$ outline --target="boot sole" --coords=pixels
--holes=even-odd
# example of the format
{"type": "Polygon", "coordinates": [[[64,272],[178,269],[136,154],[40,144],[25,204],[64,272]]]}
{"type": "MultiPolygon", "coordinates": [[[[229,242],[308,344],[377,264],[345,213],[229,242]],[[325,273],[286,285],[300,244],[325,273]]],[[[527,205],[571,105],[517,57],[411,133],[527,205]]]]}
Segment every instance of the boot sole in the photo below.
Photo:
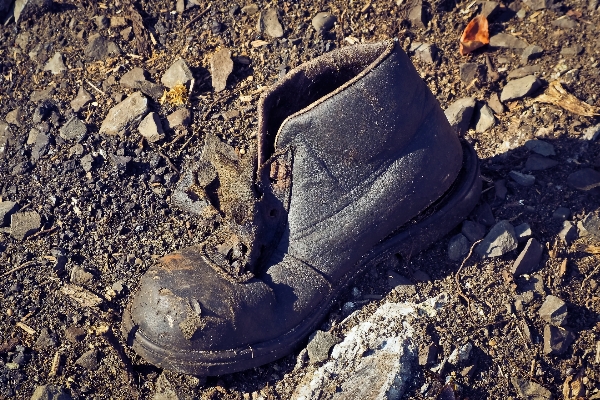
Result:
{"type": "Polygon", "coordinates": [[[481,192],[481,180],[479,174],[479,163],[476,153],[468,143],[463,142],[463,166],[455,182],[442,198],[396,232],[390,235],[359,260],[355,269],[340,280],[340,285],[324,300],[311,317],[304,320],[289,332],[275,339],[243,348],[219,351],[188,351],[175,353],[150,341],[137,328],[128,309],[124,311],[122,329],[129,345],[148,362],[166,369],[192,375],[213,376],[228,374],[245,370],[269,363],[285,356],[292,352],[313,332],[329,311],[332,304],[340,293],[355,279],[368,269],[398,254],[408,258],[412,254],[416,254],[444,236],[466,218],[478,202],[481,192]]]}

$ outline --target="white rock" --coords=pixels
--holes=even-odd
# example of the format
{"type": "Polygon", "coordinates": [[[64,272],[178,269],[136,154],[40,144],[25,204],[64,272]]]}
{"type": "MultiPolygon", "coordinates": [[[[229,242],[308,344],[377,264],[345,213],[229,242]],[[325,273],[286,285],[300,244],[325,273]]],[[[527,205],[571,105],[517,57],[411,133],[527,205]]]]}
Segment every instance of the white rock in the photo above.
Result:
{"type": "Polygon", "coordinates": [[[225,89],[227,80],[229,76],[233,70],[234,65],[231,56],[231,51],[225,48],[216,52],[211,59],[210,65],[211,67],[212,84],[215,91],[219,92],[225,89]]]}
{"type": "Polygon", "coordinates": [[[122,135],[145,116],[149,109],[148,100],[141,92],[135,92],[120,103],[110,109],[100,128],[99,134],[114,135],[118,134],[122,135]]]}
{"type": "Polygon", "coordinates": [[[189,82],[193,79],[193,75],[189,68],[187,64],[184,59],[179,59],[173,63],[169,69],[165,72],[161,79],[162,83],[169,88],[172,88],[179,84],[187,86],[189,82]]]}
{"type": "Polygon", "coordinates": [[[63,57],[61,53],[57,52],[56,52],[52,58],[48,60],[48,61],[44,67],[44,71],[50,71],[53,75],[59,74],[67,69],[63,61],[63,57]]]}
{"type": "Polygon", "coordinates": [[[164,133],[160,118],[158,114],[154,112],[150,112],[141,122],[138,128],[139,133],[150,142],[155,142],[160,140],[164,137],[164,133]]]}

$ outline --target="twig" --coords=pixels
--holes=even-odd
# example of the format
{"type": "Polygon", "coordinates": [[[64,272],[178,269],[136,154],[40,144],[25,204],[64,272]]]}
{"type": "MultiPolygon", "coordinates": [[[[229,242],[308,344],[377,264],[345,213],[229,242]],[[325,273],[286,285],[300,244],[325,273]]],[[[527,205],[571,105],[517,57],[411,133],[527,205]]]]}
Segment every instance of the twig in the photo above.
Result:
{"type": "Polygon", "coordinates": [[[35,335],[36,331],[34,329],[27,325],[22,322],[18,322],[17,321],[16,326],[20,328],[27,333],[31,335],[35,335]]]}
{"type": "Polygon", "coordinates": [[[43,234],[52,232],[58,229],[58,226],[54,226],[48,229],[39,231],[32,235],[27,238],[27,240],[33,239],[34,238],[43,235],[43,234]]]}
{"type": "Polygon", "coordinates": [[[169,157],[164,154],[160,149],[156,149],[160,156],[162,156],[172,169],[179,174],[181,173],[179,171],[176,167],[172,162],[169,157]]]}
{"type": "Polygon", "coordinates": [[[212,3],[209,3],[208,7],[203,11],[187,23],[184,25],[183,30],[187,29],[190,26],[201,18],[207,13],[209,12],[211,7],[212,7],[212,3]]]}
{"type": "Polygon", "coordinates": [[[0,275],[0,279],[2,279],[8,276],[13,273],[31,266],[36,264],[36,262],[34,261],[28,261],[19,266],[12,269],[0,275]]]}
{"type": "Polygon", "coordinates": [[[87,83],[94,89],[100,93],[105,96],[107,96],[105,92],[100,89],[92,83],[87,79],[85,79],[86,83],[87,83]]]}
{"type": "Polygon", "coordinates": [[[584,278],[581,284],[581,286],[582,288],[588,279],[589,279],[598,272],[600,271],[600,264],[597,264],[595,268],[589,275],[584,278]]]}
{"type": "Polygon", "coordinates": [[[469,298],[463,293],[460,282],[460,274],[463,268],[467,261],[471,256],[473,252],[476,245],[480,243],[484,239],[480,239],[473,243],[468,254],[464,259],[455,276],[455,281],[457,286],[458,294],[463,299],[467,302],[468,312],[472,319],[474,319],[472,314],[471,307],[471,302],[469,298]]]}

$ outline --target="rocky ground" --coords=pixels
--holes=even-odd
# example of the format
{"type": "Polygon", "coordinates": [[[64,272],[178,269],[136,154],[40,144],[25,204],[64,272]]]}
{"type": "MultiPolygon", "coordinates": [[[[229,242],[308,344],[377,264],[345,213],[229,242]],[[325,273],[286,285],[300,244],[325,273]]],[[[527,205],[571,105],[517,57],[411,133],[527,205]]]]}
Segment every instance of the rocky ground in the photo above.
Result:
{"type": "Polygon", "coordinates": [[[260,399],[319,398],[318,391],[305,389],[312,379],[325,385],[320,398],[335,398],[368,387],[362,398],[461,399],[600,399],[600,221],[598,214],[600,190],[600,117],[600,13],[597,0],[518,0],[504,3],[469,1],[286,1],[243,3],[198,0],[158,1],[25,0],[0,0],[0,281],[0,398],[51,398],[260,399]],[[292,68],[334,48],[395,37],[410,56],[457,130],[473,143],[481,159],[484,188],[479,206],[468,220],[428,250],[372,269],[343,295],[306,347],[279,361],[245,372],[207,379],[166,372],[145,363],[126,346],[119,330],[122,312],[141,275],[157,257],[203,240],[220,221],[181,210],[177,185],[202,148],[206,134],[214,134],[244,155],[256,140],[257,104],[261,92],[292,68]],[[480,13],[488,17],[491,43],[464,57],[459,54],[459,39],[468,22],[480,13]],[[344,379],[324,382],[326,368],[342,368],[344,379]],[[375,325],[375,338],[362,323],[369,320],[375,325]],[[374,359],[379,372],[363,368],[374,359]],[[399,362],[384,364],[386,353],[399,362]]]}

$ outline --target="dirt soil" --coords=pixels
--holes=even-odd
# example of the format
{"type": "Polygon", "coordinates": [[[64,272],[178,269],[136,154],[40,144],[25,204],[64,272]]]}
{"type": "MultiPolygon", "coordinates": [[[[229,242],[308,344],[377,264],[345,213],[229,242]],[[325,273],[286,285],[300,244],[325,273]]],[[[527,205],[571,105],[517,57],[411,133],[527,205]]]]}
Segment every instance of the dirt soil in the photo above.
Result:
{"type": "Polygon", "coordinates": [[[357,323],[382,303],[402,300],[421,301],[446,291],[453,301],[437,318],[423,321],[415,337],[421,349],[434,344],[439,351],[432,363],[417,366],[406,399],[437,399],[446,382],[445,399],[522,399],[511,379],[534,382],[561,399],[565,382],[577,381],[585,386],[580,398],[600,398],[600,256],[593,251],[599,240],[581,230],[566,242],[559,237],[565,220],[575,225],[599,208],[600,189],[578,190],[569,185],[569,174],[584,168],[600,168],[600,144],[583,138],[583,131],[600,123],[600,118],[580,116],[555,105],[531,101],[558,77],[569,92],[589,105],[600,106],[600,12],[593,1],[563,0],[537,11],[519,0],[503,3],[489,18],[491,34],[505,32],[544,49],[539,59],[521,62],[522,49],[484,47],[465,57],[459,54],[459,37],[468,22],[484,8],[477,2],[434,1],[423,4],[425,27],[409,16],[412,4],[402,0],[258,1],[258,12],[277,7],[284,34],[278,39],[257,31],[257,14],[244,3],[198,0],[194,3],[159,0],[123,1],[55,0],[51,7],[7,21],[0,29],[0,191],[2,200],[15,202],[33,226],[38,215],[41,223],[20,238],[9,219],[0,222],[0,398],[29,399],[38,385],[57,384],[76,399],[178,398],[183,399],[287,399],[311,366],[296,361],[302,349],[276,362],[248,371],[220,377],[199,378],[167,372],[148,364],[127,347],[120,331],[121,315],[140,278],[156,258],[205,239],[218,223],[178,209],[171,200],[178,181],[201,149],[207,132],[213,133],[242,153],[256,140],[258,98],[261,92],[292,68],[327,51],[355,43],[397,38],[444,109],[457,99],[470,96],[483,103],[500,94],[510,72],[525,65],[535,65],[543,87],[526,97],[508,102],[495,113],[496,125],[481,134],[471,128],[466,134],[480,156],[484,188],[479,211],[470,218],[488,225],[506,219],[514,226],[529,223],[532,234],[544,247],[541,263],[530,274],[514,277],[510,271],[525,242],[503,256],[483,259],[477,255],[450,260],[448,253],[449,240],[462,231],[460,226],[426,251],[371,270],[339,299],[322,327],[341,337],[348,328],[339,324],[347,315],[344,304],[351,301],[360,308],[357,323]],[[122,76],[136,66],[147,70],[151,82],[160,83],[162,75],[179,58],[186,59],[195,81],[187,103],[177,106],[149,98],[151,108],[164,122],[170,113],[182,107],[192,111],[190,124],[165,130],[165,138],[153,143],[142,139],[135,126],[119,137],[98,133],[109,109],[136,90],[118,84],[122,76]],[[547,324],[537,312],[549,294],[565,300],[574,341],[558,356],[544,353],[544,330],[547,324]],[[533,172],[535,183],[531,186],[518,185],[508,173],[522,170],[532,151],[523,144],[536,137],[554,146],[557,166],[533,172]],[[230,48],[235,65],[223,91],[214,91],[209,60],[220,48],[230,48]],[[389,269],[412,280],[416,293],[408,296],[389,287],[389,269]],[[119,46],[96,57],[85,50],[96,33],[119,46]],[[320,33],[312,27],[312,17],[325,10],[338,18],[332,30],[320,33]],[[79,138],[62,138],[60,129],[74,116],[84,122],[86,130],[79,138]],[[468,342],[474,346],[469,359],[459,364],[442,363],[456,347],[468,342]],[[432,63],[410,50],[416,42],[435,44],[438,50],[432,63]],[[471,81],[461,81],[459,65],[466,62],[479,63],[481,72],[471,81]],[[57,51],[63,55],[64,69],[56,74],[44,68],[57,51]],[[83,87],[92,99],[75,113],[71,104],[83,87]],[[552,23],[561,17],[574,23],[557,27],[552,23]],[[177,3],[188,8],[177,11],[177,3]]]}

